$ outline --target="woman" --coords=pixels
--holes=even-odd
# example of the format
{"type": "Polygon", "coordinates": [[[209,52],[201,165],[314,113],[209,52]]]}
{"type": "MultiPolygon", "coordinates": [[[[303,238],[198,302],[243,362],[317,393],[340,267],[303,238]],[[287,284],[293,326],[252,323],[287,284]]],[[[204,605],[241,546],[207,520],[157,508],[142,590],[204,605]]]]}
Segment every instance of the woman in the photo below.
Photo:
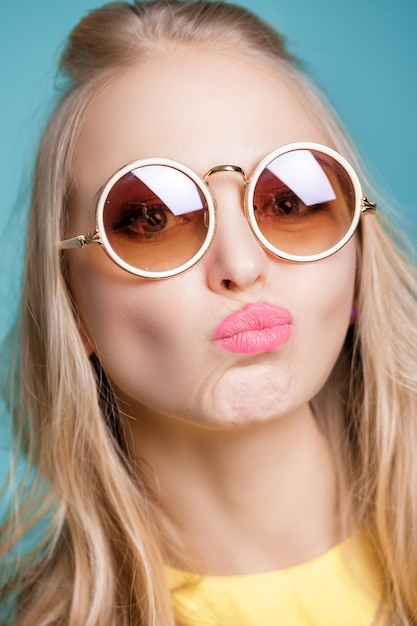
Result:
{"type": "Polygon", "coordinates": [[[371,191],[358,160],[327,105],[285,50],[280,37],[242,8],[220,3],[158,2],[108,5],[92,13],[74,29],[61,63],[69,85],[44,134],[35,174],[22,309],[22,348],[19,407],[14,411],[21,446],[39,466],[39,499],[45,498],[41,479],[51,486],[40,510],[31,497],[4,533],[17,539],[47,509],[52,519],[36,553],[21,559],[7,589],[18,590],[15,624],[307,624],[417,624],[414,463],[416,394],[415,321],[416,314],[414,269],[401,255],[371,191]]]}

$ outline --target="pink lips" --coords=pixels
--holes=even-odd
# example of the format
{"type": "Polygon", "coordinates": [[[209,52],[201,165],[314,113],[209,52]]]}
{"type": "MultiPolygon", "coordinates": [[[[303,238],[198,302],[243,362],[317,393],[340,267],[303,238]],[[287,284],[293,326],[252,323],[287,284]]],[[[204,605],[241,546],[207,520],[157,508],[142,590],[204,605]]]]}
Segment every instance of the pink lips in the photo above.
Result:
{"type": "Polygon", "coordinates": [[[264,302],[259,304],[249,304],[237,312],[230,315],[219,324],[214,333],[214,338],[222,348],[232,352],[247,354],[253,354],[270,351],[285,344],[291,336],[293,319],[291,314],[287,309],[264,302]]]}

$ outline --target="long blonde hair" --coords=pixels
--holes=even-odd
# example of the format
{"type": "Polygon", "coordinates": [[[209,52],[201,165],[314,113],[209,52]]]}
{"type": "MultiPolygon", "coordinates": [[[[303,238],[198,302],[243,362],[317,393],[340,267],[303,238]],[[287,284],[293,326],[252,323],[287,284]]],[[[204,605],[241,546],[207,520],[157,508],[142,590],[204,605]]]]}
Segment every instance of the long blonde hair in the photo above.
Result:
{"type": "MultiPolygon", "coordinates": [[[[259,57],[295,85],[310,114],[320,119],[336,148],[347,156],[366,182],[364,170],[326,102],[285,49],[281,36],[243,8],[219,2],[158,0],[154,2],[114,3],[92,12],[73,30],[60,67],[66,79],[65,91],[43,135],[35,172],[21,311],[20,398],[12,410],[20,444],[50,485],[44,508],[21,507],[18,518],[10,514],[5,551],[9,548],[14,527],[16,541],[44,509],[49,510],[49,531],[37,554],[22,556],[16,571],[16,587],[20,592],[17,626],[63,624],[70,626],[174,625],[175,621],[165,574],[164,525],[147,471],[132,466],[121,437],[110,424],[117,425],[117,419],[107,414],[102,370],[95,370],[87,357],[78,332],[77,315],[66,281],[65,268],[56,244],[66,233],[67,220],[65,209],[72,184],[72,156],[83,114],[97,91],[117,70],[150,55],[169,53],[171,45],[224,47],[259,57]]],[[[357,287],[358,320],[349,332],[343,352],[325,388],[313,402],[317,417],[331,440],[338,462],[339,482],[349,496],[343,515],[346,529],[362,526],[368,529],[385,573],[385,595],[391,608],[390,625],[417,624],[417,462],[412,459],[417,448],[416,287],[413,265],[407,262],[394,240],[391,227],[380,217],[362,220],[357,287]]],[[[39,479],[35,486],[44,499],[44,485],[39,479]]]]}

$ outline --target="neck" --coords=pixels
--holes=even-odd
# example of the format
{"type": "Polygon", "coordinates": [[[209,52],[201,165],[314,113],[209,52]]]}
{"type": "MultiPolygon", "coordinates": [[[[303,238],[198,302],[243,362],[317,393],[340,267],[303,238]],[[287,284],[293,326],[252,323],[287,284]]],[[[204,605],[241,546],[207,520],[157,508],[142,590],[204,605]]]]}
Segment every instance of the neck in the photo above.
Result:
{"type": "MultiPolygon", "coordinates": [[[[186,549],[196,567],[212,574],[247,574],[289,567],[310,559],[328,549],[339,540],[337,525],[337,495],[334,466],[328,443],[319,430],[310,408],[307,404],[296,414],[254,426],[224,430],[179,426],[177,422],[170,428],[149,428],[149,421],[129,423],[132,431],[133,455],[142,459],[152,467],[157,482],[160,502],[172,525],[186,540],[186,549]]],[[[171,564],[178,567],[184,565],[171,553],[171,564]]]]}

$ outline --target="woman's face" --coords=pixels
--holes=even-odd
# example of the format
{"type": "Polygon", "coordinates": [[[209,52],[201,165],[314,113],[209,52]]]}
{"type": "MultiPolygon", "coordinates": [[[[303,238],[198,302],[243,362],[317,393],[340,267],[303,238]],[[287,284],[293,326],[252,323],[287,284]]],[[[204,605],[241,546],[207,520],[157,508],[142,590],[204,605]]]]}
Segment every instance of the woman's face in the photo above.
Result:
{"type": "MultiPolygon", "coordinates": [[[[80,315],[86,347],[98,353],[124,411],[132,416],[152,419],[162,416],[213,427],[229,427],[233,424],[248,424],[300,412],[324,384],[344,343],[354,296],[355,264],[355,244],[353,240],[332,257],[314,263],[298,264],[282,261],[267,253],[256,241],[242,211],[243,186],[240,174],[223,172],[210,177],[210,190],[217,204],[218,224],[214,241],[205,256],[187,272],[168,279],[152,281],[131,275],[115,265],[98,245],[68,252],[71,286],[80,315]],[[249,346],[253,332],[248,329],[242,342],[231,339],[233,350],[217,338],[226,327],[240,325],[241,319],[224,320],[248,305],[259,324],[259,316],[282,315],[287,325],[279,330],[279,339],[264,336],[255,352],[249,346]]],[[[239,165],[249,173],[260,160],[275,148],[296,141],[313,141],[329,145],[329,140],[317,121],[313,122],[283,81],[267,65],[235,55],[183,49],[124,70],[98,93],[86,116],[76,150],[74,172],[77,183],[73,196],[70,235],[92,231],[95,223],[95,204],[98,192],[113,172],[132,160],[152,156],[168,157],[186,164],[201,176],[213,166],[226,163],[239,165]]]]}

